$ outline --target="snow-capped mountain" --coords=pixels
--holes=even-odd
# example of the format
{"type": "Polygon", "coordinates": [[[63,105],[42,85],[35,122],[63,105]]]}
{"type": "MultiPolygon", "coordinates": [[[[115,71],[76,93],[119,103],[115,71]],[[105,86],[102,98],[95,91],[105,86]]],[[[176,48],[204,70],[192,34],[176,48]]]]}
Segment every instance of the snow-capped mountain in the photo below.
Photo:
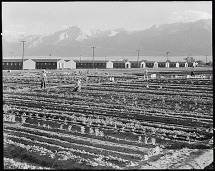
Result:
{"type": "Polygon", "coordinates": [[[154,25],[148,29],[136,31],[128,31],[123,28],[111,30],[84,30],[76,26],[70,27],[66,29],[52,33],[43,35],[28,35],[22,34],[18,36],[16,35],[3,36],[3,56],[11,56],[10,52],[14,52],[17,56],[22,54],[22,50],[20,40],[25,40],[25,54],[28,56],[41,56],[49,54],[60,56],[92,56],[92,46],[96,46],[95,55],[99,56],[136,55],[136,51],[137,49],[141,50],[144,55],[161,55],[165,55],[165,52],[170,51],[172,55],[176,55],[180,53],[185,54],[212,55],[212,19],[208,19],[206,20],[199,20],[194,22],[186,23],[181,22],[170,24],[165,24],[158,26],[154,25]]]}

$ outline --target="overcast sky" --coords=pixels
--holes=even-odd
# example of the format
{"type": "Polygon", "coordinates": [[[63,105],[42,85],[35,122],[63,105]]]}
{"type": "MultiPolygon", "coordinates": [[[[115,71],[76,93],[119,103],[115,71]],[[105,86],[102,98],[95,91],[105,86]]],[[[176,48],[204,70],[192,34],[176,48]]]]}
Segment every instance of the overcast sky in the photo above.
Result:
{"type": "Polygon", "coordinates": [[[147,2],[135,1],[114,1],[99,1],[90,2],[88,1],[77,1],[75,2],[2,2],[2,26],[3,34],[15,34],[19,33],[34,34],[50,33],[61,30],[77,25],[79,27],[85,30],[98,29],[104,30],[120,28],[124,28],[127,30],[143,30],[150,27],[155,24],[157,27],[161,24],[178,22],[180,21],[184,22],[195,21],[201,19],[205,19],[212,18],[212,1],[162,1],[147,2]]]}

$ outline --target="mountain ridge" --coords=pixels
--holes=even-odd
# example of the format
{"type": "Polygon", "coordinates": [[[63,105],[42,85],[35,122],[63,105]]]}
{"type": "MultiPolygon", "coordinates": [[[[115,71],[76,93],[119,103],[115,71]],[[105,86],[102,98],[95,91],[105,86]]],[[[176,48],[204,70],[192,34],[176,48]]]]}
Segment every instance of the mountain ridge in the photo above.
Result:
{"type": "Polygon", "coordinates": [[[3,56],[10,56],[11,51],[12,53],[22,55],[22,49],[20,45],[20,40],[25,40],[25,55],[29,56],[33,55],[38,56],[44,56],[51,54],[58,56],[92,56],[92,47],[95,46],[95,55],[100,56],[125,56],[136,55],[136,50],[141,50],[146,55],[164,55],[168,50],[172,55],[183,54],[212,55],[212,19],[204,19],[193,22],[185,23],[181,22],[161,25],[157,27],[156,25],[144,30],[128,31],[123,28],[110,30],[94,30],[90,31],[84,30],[76,26],[69,27],[69,28],[52,33],[43,35],[29,35],[25,36],[23,35],[15,42],[9,42],[12,38],[11,36],[8,42],[7,37],[3,37],[2,43],[3,45],[3,56]]]}

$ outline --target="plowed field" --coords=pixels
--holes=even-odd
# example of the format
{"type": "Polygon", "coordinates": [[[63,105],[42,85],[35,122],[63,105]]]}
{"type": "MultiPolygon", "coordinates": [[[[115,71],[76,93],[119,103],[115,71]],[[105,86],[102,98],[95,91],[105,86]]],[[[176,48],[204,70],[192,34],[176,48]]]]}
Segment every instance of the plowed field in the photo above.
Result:
{"type": "Polygon", "coordinates": [[[48,77],[48,84],[45,90],[40,90],[39,71],[16,71],[3,73],[3,86],[4,148],[5,168],[31,168],[66,169],[144,169],[152,168],[161,169],[170,169],[183,168],[185,164],[192,168],[203,168],[210,164],[213,160],[210,156],[206,161],[197,163],[194,159],[210,151],[213,147],[213,83],[212,79],[208,77],[200,78],[188,78],[162,77],[155,79],[143,80],[142,75],[138,74],[129,75],[120,71],[110,73],[115,76],[115,82],[110,82],[108,70],[98,70],[96,73],[67,71],[50,71],[47,73],[48,77]],[[81,92],[72,92],[76,78],[81,78],[82,82],[82,87],[81,92]]]}

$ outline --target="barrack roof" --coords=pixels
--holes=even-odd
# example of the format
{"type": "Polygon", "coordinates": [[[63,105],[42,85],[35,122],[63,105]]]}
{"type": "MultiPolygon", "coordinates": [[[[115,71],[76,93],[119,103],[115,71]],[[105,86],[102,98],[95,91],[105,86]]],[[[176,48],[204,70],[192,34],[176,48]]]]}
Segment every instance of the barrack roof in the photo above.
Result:
{"type": "Polygon", "coordinates": [[[155,63],[157,61],[152,61],[142,60],[146,63],[155,63]]]}
{"type": "Polygon", "coordinates": [[[57,62],[61,60],[62,59],[31,59],[35,62],[57,62]]]}
{"type": "Polygon", "coordinates": [[[110,61],[113,63],[126,63],[126,61],[110,61]]]}
{"type": "MultiPolygon", "coordinates": [[[[3,62],[22,62],[22,59],[3,59],[3,62]]],[[[28,60],[29,59],[24,59],[24,61],[28,60]]]]}
{"type": "Polygon", "coordinates": [[[181,61],[177,62],[180,64],[184,64],[188,62],[179,62],[181,61]]]}
{"type": "MultiPolygon", "coordinates": [[[[74,62],[79,63],[93,63],[93,60],[74,60],[74,62]]],[[[94,60],[94,63],[106,63],[109,61],[105,60],[94,60]]]]}
{"type": "Polygon", "coordinates": [[[168,62],[158,62],[156,63],[162,64],[166,64],[168,62]]]}

